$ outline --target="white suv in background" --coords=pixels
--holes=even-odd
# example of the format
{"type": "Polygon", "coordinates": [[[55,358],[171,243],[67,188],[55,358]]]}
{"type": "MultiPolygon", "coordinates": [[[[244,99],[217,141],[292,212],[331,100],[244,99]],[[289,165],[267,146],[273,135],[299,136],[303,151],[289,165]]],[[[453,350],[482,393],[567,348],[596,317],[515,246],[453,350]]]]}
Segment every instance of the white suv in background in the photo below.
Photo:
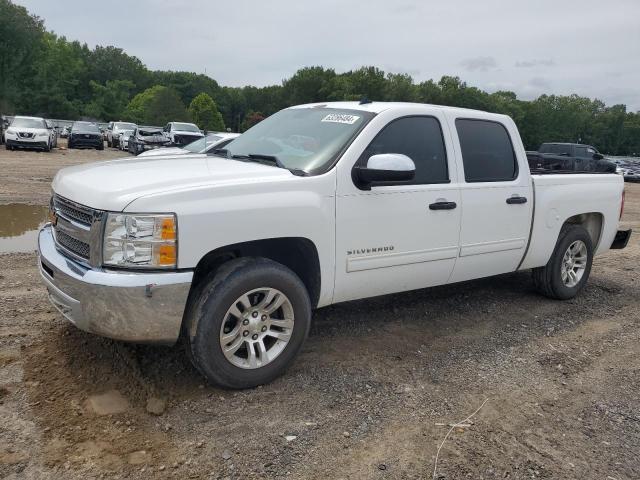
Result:
{"type": "Polygon", "coordinates": [[[109,122],[107,129],[107,146],[115,148],[119,148],[120,136],[124,131],[129,130],[129,131],[133,130],[138,127],[136,124],[127,122],[109,122]]]}
{"type": "Polygon", "coordinates": [[[37,117],[15,116],[5,133],[6,150],[12,150],[15,148],[32,148],[41,149],[45,151],[50,151],[53,145],[52,129],[43,118],[37,117]]]}
{"type": "Polygon", "coordinates": [[[171,140],[172,145],[178,146],[182,146],[190,143],[203,137],[204,135],[196,125],[192,123],[174,122],[169,122],[164,128],[165,135],[171,140]]]}

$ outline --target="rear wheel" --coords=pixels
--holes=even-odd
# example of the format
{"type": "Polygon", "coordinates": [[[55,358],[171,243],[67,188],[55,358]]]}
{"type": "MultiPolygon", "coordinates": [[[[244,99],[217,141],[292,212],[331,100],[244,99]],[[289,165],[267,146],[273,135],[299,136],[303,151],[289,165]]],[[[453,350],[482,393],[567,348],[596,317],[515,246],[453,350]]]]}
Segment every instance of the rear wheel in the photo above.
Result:
{"type": "Polygon", "coordinates": [[[264,258],[244,258],[230,261],[224,265],[201,286],[194,297],[187,318],[187,341],[193,363],[206,378],[217,385],[228,388],[248,388],[269,382],[282,374],[291,363],[300,350],[308,334],[311,316],[311,305],[305,286],[297,275],[285,266],[264,258]]]}
{"type": "Polygon", "coordinates": [[[533,278],[537,290],[544,295],[556,299],[569,299],[575,297],[584,287],[589,277],[593,258],[593,247],[590,235],[581,225],[566,225],[561,231],[553,253],[547,264],[543,267],[533,269],[533,278]]]}

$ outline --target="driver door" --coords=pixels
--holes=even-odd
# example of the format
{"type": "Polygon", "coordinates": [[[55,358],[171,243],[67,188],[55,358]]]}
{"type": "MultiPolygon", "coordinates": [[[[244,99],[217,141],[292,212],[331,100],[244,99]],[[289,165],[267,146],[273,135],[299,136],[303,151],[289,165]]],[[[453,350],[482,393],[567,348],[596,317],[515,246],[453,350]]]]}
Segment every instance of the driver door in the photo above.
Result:
{"type": "Polygon", "coordinates": [[[421,288],[447,283],[452,272],[458,255],[461,212],[460,197],[450,136],[446,122],[440,111],[434,109],[423,115],[413,114],[390,119],[373,138],[356,161],[355,166],[365,165],[372,155],[387,153],[403,154],[412,159],[416,167],[415,179],[410,181],[375,184],[368,190],[359,189],[343,166],[338,175],[338,191],[336,201],[336,264],[334,298],[336,302],[421,288]]]}

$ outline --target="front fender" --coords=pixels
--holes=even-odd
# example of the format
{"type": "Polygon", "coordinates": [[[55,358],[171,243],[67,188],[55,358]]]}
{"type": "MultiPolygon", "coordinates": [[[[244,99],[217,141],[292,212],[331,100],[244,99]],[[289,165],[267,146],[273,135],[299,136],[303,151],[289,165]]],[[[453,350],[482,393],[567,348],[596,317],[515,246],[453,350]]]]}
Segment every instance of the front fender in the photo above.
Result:
{"type": "Polygon", "coordinates": [[[208,252],[230,245],[251,241],[285,237],[303,237],[313,242],[318,252],[322,282],[318,306],[330,304],[333,296],[335,244],[335,170],[320,176],[308,177],[293,176],[273,181],[258,182],[235,185],[216,185],[178,190],[144,196],[133,201],[124,211],[137,212],[176,212],[178,220],[178,265],[180,269],[193,269],[208,252]]]}

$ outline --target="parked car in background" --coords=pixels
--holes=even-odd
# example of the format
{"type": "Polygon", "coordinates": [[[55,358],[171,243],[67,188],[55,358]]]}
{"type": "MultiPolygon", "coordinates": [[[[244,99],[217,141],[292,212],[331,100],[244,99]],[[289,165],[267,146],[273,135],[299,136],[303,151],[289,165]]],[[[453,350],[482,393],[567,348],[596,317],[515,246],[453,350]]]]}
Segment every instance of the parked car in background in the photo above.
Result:
{"type": "Polygon", "coordinates": [[[136,124],[127,122],[110,122],[107,127],[107,145],[110,147],[117,148],[119,145],[119,138],[121,133],[126,130],[134,130],[137,126],[136,124]]]}
{"type": "Polygon", "coordinates": [[[170,144],[170,140],[165,136],[161,127],[141,126],[135,128],[128,140],[128,151],[133,154],[136,155],[148,150],[160,148],[170,144]]]}
{"type": "Polygon", "coordinates": [[[15,148],[27,148],[40,149],[48,152],[52,149],[53,137],[51,130],[44,119],[39,117],[15,116],[11,122],[5,133],[5,137],[6,149],[11,150],[15,148]]]}
{"type": "Polygon", "coordinates": [[[71,127],[67,126],[66,126],[61,130],[60,137],[63,138],[68,138],[69,134],[71,130],[71,127]]]}
{"type": "Polygon", "coordinates": [[[640,182],[640,157],[610,157],[609,159],[616,164],[616,171],[623,176],[625,181],[630,182],[640,182]]]}
{"type": "Polygon", "coordinates": [[[169,122],[164,128],[165,135],[170,139],[172,145],[181,146],[188,144],[203,137],[204,135],[196,125],[192,123],[176,122],[169,122]]]}
{"type": "Polygon", "coordinates": [[[94,148],[100,150],[104,150],[104,143],[102,135],[98,127],[95,123],[87,122],[75,122],[72,127],[68,139],[68,148],[94,148]]]}
{"type": "Polygon", "coordinates": [[[590,172],[588,171],[613,173],[616,169],[615,164],[604,157],[595,147],[588,145],[569,143],[543,143],[537,152],[527,152],[527,157],[529,162],[530,168],[539,169],[590,172]]]}
{"type": "Polygon", "coordinates": [[[190,154],[206,154],[214,150],[223,148],[234,139],[241,135],[237,133],[222,133],[211,133],[182,147],[169,147],[158,149],[148,150],[138,155],[142,157],[167,155],[176,156],[190,154]]]}
{"type": "Polygon", "coordinates": [[[53,148],[57,148],[58,133],[56,129],[51,121],[45,119],[45,122],[50,133],[51,143],[51,147],[53,148]]]}
{"type": "Polygon", "coordinates": [[[132,129],[130,130],[124,130],[120,133],[119,140],[119,146],[120,150],[127,151],[128,151],[129,137],[133,134],[134,130],[132,129]]]}

